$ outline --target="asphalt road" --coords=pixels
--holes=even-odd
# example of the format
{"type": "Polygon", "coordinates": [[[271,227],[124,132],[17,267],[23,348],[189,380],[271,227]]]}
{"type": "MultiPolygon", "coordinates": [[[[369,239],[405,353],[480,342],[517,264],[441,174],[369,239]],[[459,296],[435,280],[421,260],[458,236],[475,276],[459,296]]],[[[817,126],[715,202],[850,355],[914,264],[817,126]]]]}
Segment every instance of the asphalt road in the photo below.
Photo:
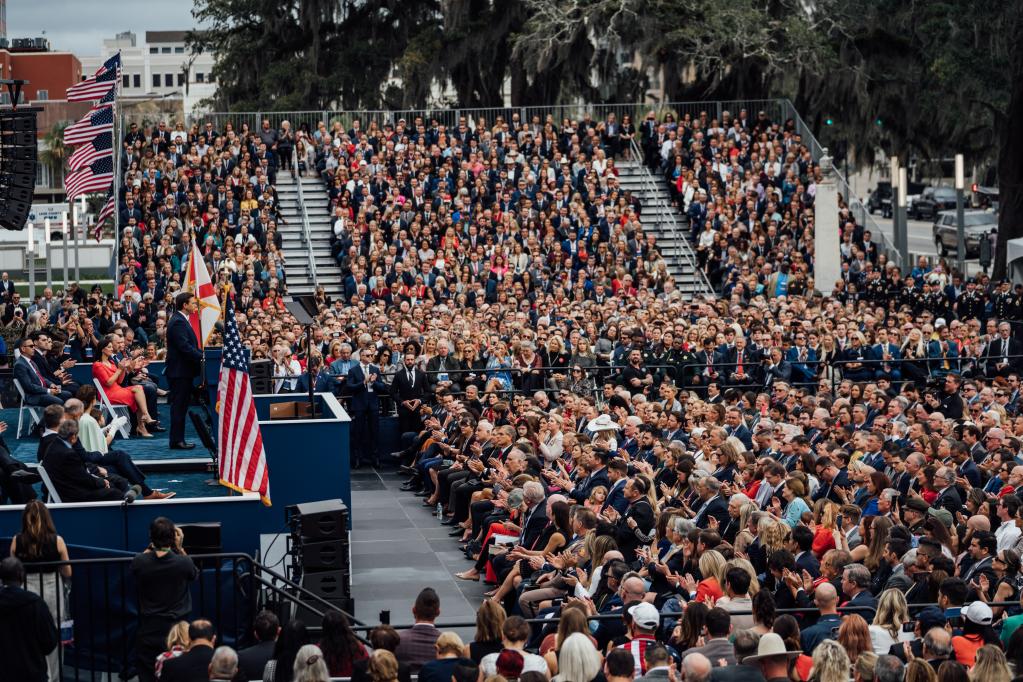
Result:
{"type": "MultiPolygon", "coordinates": [[[[920,221],[909,219],[908,224],[908,246],[911,253],[931,255],[937,255],[932,235],[932,221],[920,221]]],[[[872,216],[874,220],[881,228],[889,239],[893,240],[893,233],[892,220],[882,218],[879,212],[872,216]]]]}
{"type": "MultiPolygon", "coordinates": [[[[911,254],[915,256],[924,255],[931,257],[937,257],[938,253],[933,240],[932,221],[920,221],[909,219],[908,224],[908,247],[911,254]]],[[[894,242],[892,219],[883,219],[878,211],[872,217],[875,222],[892,242],[894,242]]],[[[966,272],[968,276],[972,276],[980,272],[979,261],[975,257],[966,261],[966,272]]],[[[955,268],[955,253],[950,253],[949,261],[955,268]]]]}

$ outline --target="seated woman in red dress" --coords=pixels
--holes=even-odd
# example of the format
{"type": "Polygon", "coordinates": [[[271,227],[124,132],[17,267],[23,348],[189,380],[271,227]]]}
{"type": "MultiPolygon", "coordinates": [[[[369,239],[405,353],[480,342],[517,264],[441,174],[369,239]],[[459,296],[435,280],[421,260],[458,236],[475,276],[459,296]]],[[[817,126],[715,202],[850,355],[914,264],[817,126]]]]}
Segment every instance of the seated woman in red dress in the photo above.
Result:
{"type": "Polygon", "coordinates": [[[133,413],[137,413],[137,432],[139,436],[146,438],[152,438],[146,427],[156,421],[148,413],[146,400],[142,386],[122,386],[119,382],[123,380],[126,372],[125,361],[120,364],[114,362],[112,358],[115,352],[111,339],[105,337],[97,345],[98,359],[93,363],[92,368],[93,377],[99,380],[107,397],[112,405],[127,406],[133,413]]]}

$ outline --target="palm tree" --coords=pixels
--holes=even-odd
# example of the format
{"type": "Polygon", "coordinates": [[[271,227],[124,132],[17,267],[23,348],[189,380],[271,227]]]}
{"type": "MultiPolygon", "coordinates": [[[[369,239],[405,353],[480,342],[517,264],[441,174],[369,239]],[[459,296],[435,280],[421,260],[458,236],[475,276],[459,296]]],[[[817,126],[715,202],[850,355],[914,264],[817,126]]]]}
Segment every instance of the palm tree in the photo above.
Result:
{"type": "Polygon", "coordinates": [[[44,136],[45,149],[41,153],[41,160],[50,170],[51,187],[61,187],[65,173],[69,150],[64,144],[64,130],[71,122],[63,121],[54,124],[52,128],[44,136]]]}

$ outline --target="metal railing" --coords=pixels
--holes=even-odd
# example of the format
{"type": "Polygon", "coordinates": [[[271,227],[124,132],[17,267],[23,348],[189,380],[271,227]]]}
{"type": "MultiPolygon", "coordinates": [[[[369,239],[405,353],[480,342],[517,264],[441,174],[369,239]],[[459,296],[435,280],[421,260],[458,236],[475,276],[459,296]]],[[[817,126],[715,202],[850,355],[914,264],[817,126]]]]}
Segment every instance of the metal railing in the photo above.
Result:
{"type": "Polygon", "coordinates": [[[676,101],[660,103],[609,103],[605,104],[581,103],[534,106],[427,108],[384,110],[315,110],[293,111],[219,112],[197,112],[186,115],[186,130],[196,123],[202,129],[208,120],[218,132],[223,132],[225,124],[231,122],[237,132],[243,122],[253,130],[258,130],[263,119],[269,120],[271,126],[277,128],[287,119],[295,130],[304,123],[313,131],[321,120],[328,125],[339,121],[347,131],[357,119],[361,130],[367,130],[371,123],[381,127],[387,123],[396,124],[403,119],[410,127],[418,117],[428,126],[432,119],[450,129],[455,128],[463,117],[469,127],[475,127],[482,118],[486,125],[493,125],[499,118],[510,123],[517,114],[521,122],[530,123],[535,115],[541,127],[549,115],[559,128],[563,119],[582,119],[588,116],[598,121],[614,113],[619,122],[627,115],[636,122],[650,110],[661,117],[671,112],[677,121],[688,115],[693,118],[706,114],[707,118],[720,120],[726,110],[736,117],[743,108],[750,114],[750,121],[756,118],[756,112],[762,111],[774,121],[786,115],[786,99],[740,99],[738,100],[676,101]]]}
{"type": "Polygon", "coordinates": [[[642,162],[644,156],[634,137],[630,141],[630,149],[639,171],[639,176],[643,181],[647,194],[657,208],[661,209],[666,217],[672,240],[676,250],[676,255],[684,261],[684,265],[691,271],[702,294],[713,294],[713,289],[705,273],[698,263],[689,240],[679,227],[675,217],[676,209],[664,200],[661,190],[652,176],[648,167],[642,162]]]}
{"type": "Polygon", "coordinates": [[[313,247],[310,234],[309,218],[305,204],[302,181],[303,177],[299,170],[299,162],[296,144],[292,149],[292,173],[297,189],[297,200],[301,215],[302,225],[302,240],[305,246],[310,275],[314,288],[319,286],[313,247]]]}
{"type": "MultiPolygon", "coordinates": [[[[133,555],[30,564],[30,570],[50,573],[28,573],[24,586],[55,606],[54,620],[57,627],[72,622],[62,635],[63,644],[58,644],[60,680],[87,680],[104,679],[116,674],[128,680],[135,670],[135,636],[140,622],[138,590],[132,571],[133,555]],[[66,594],[61,581],[53,580],[54,572],[65,566],[71,566],[70,592],[66,594]]],[[[217,632],[218,642],[238,649],[252,644],[252,621],[257,612],[264,608],[274,611],[283,623],[299,615],[306,617],[308,626],[317,628],[326,612],[334,610],[343,613],[355,627],[364,630],[369,627],[335,604],[306,589],[243,553],[190,554],[201,573],[191,588],[192,609],[186,620],[205,618],[212,622],[217,632]]]]}
{"type": "MultiPolygon", "coordinates": [[[[857,223],[863,225],[865,229],[870,230],[874,238],[878,240],[889,261],[898,266],[903,274],[907,272],[900,253],[892,241],[876,222],[861,200],[855,196],[849,183],[837,168],[833,166],[833,171],[838,188],[857,223]]],[[[813,134],[811,129],[798,112],[790,100],[784,99],[785,116],[792,119],[803,141],[809,148],[814,161],[819,161],[824,154],[824,148],[813,134]]]]}

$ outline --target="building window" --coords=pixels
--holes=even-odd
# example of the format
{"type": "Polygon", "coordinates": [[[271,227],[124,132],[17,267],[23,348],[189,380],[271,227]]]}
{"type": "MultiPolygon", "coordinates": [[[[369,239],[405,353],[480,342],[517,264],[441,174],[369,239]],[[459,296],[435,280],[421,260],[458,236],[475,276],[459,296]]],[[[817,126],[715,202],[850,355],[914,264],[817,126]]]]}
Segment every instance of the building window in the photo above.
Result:
{"type": "Polygon", "coordinates": [[[36,166],[36,172],[35,185],[38,187],[47,187],[46,175],[49,175],[46,171],[48,168],[47,164],[39,163],[36,166]]]}
{"type": "Polygon", "coordinates": [[[48,90],[44,89],[39,89],[37,93],[36,101],[44,101],[49,99],[48,94],[48,90]]]}
{"type": "Polygon", "coordinates": [[[171,47],[167,46],[162,48],[161,51],[162,54],[170,54],[171,52],[171,47]]]}
{"type": "Polygon", "coordinates": [[[126,88],[130,87],[130,74],[122,74],[122,88],[126,88]]]}
{"type": "Polygon", "coordinates": [[[165,74],[164,79],[164,83],[166,87],[173,87],[174,83],[174,74],[165,74]]]}
{"type": "Polygon", "coordinates": [[[160,74],[153,74],[152,77],[152,82],[154,87],[160,87],[161,81],[161,79],[160,74]]]}
{"type": "Polygon", "coordinates": [[[182,71],[177,74],[177,84],[179,87],[184,86],[185,82],[185,75],[182,71]]]}
{"type": "Polygon", "coordinates": [[[149,53],[152,54],[158,54],[159,52],[159,48],[155,47],[150,47],[149,49],[149,53]]]}
{"type": "Polygon", "coordinates": [[[0,93],[0,106],[5,106],[10,105],[10,95],[6,90],[0,93]]]}
{"type": "Polygon", "coordinates": [[[139,74],[133,74],[133,87],[137,88],[141,88],[141,75],[139,74]]]}
{"type": "Polygon", "coordinates": [[[196,72],[195,75],[195,82],[198,83],[204,83],[205,81],[205,74],[202,72],[196,72]]]}
{"type": "Polygon", "coordinates": [[[177,54],[183,54],[184,52],[184,47],[182,46],[178,46],[174,48],[174,53],[177,54]]]}

